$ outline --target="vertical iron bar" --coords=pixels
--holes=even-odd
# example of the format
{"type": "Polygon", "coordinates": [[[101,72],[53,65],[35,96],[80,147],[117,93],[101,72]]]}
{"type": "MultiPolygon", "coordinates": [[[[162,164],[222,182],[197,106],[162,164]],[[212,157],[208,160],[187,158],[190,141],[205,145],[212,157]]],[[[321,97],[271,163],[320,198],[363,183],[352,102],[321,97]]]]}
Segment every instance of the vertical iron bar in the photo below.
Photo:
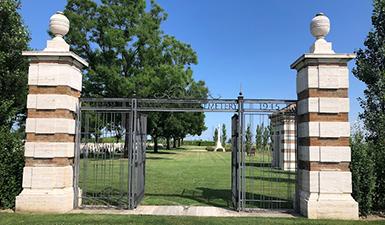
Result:
{"type": "Polygon", "coordinates": [[[245,121],[244,114],[244,104],[243,97],[241,94],[238,98],[238,105],[240,125],[239,129],[240,133],[239,138],[239,145],[240,161],[239,165],[240,171],[239,177],[240,183],[239,181],[240,186],[239,191],[239,200],[240,210],[244,210],[245,208],[245,173],[245,151],[244,147],[245,145],[244,140],[245,142],[244,131],[244,119],[245,121]]]}
{"type": "Polygon", "coordinates": [[[138,194],[138,156],[137,129],[137,119],[136,103],[136,99],[134,99],[133,102],[134,109],[133,114],[133,128],[132,143],[132,147],[133,171],[133,186],[132,191],[133,189],[132,198],[132,208],[136,208],[136,198],[138,194]]]}

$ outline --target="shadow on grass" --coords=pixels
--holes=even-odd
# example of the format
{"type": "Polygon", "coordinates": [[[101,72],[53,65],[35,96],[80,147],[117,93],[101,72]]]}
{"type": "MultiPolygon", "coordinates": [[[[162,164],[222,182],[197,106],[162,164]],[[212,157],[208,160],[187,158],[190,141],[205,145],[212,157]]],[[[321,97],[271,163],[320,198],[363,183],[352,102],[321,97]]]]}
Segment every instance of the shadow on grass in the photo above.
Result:
{"type": "Polygon", "coordinates": [[[121,190],[110,187],[107,187],[102,190],[98,192],[99,191],[87,191],[83,192],[82,200],[82,204],[84,205],[91,206],[104,206],[109,207],[111,206],[120,208],[124,209],[128,208],[128,191],[124,190],[121,190]]]}
{"type": "Polygon", "coordinates": [[[245,166],[252,167],[264,167],[271,168],[271,163],[263,162],[247,162],[246,161],[245,166]]]}
{"type": "MultiPolygon", "coordinates": [[[[190,190],[184,189],[181,194],[166,194],[150,193],[146,193],[145,196],[170,197],[176,197],[188,199],[196,201],[207,205],[224,208],[233,208],[233,204],[231,198],[232,194],[230,189],[214,189],[199,187],[194,190],[190,190]]],[[[259,194],[255,193],[247,192],[246,195],[247,202],[246,207],[251,208],[277,209],[290,209],[293,207],[291,198],[284,199],[273,196],[259,194]]]]}
{"type": "Polygon", "coordinates": [[[156,152],[150,151],[146,151],[146,154],[178,154],[175,152],[169,152],[164,150],[162,151],[156,152]]]}
{"type": "MultiPolygon", "coordinates": [[[[233,204],[231,198],[232,193],[230,189],[214,189],[202,187],[199,187],[193,190],[185,189],[184,188],[181,194],[144,193],[147,196],[177,198],[183,198],[193,200],[206,205],[224,208],[233,208],[233,204]]],[[[108,187],[99,192],[86,191],[83,195],[82,199],[83,201],[83,205],[98,207],[102,206],[109,207],[116,207],[124,209],[128,208],[128,194],[119,190],[108,187]]],[[[292,208],[292,201],[290,198],[286,199],[280,198],[273,196],[258,194],[259,193],[246,192],[246,207],[251,208],[280,209],[288,209],[292,208]]]]}
{"type": "Polygon", "coordinates": [[[281,198],[274,196],[264,195],[255,193],[247,192],[246,195],[246,200],[245,202],[246,208],[252,208],[273,209],[293,209],[293,200],[289,197],[285,198],[281,198]]]}
{"type": "Polygon", "coordinates": [[[295,176],[296,174],[296,172],[292,171],[287,171],[280,169],[274,169],[270,171],[272,173],[283,174],[292,175],[290,176],[295,176]]]}
{"type": "Polygon", "coordinates": [[[213,189],[207,188],[199,187],[195,189],[183,189],[183,190],[181,194],[173,194],[151,193],[146,193],[145,196],[166,197],[170,197],[170,198],[174,197],[188,199],[192,200],[208,205],[224,208],[230,208],[232,207],[231,196],[231,190],[223,189],[213,189]]]}
{"type": "Polygon", "coordinates": [[[258,180],[272,182],[276,182],[291,183],[295,183],[295,181],[296,181],[294,176],[291,178],[274,177],[269,177],[253,176],[246,176],[246,179],[258,180]]]}
{"type": "Polygon", "coordinates": [[[170,158],[158,157],[146,157],[146,160],[174,160],[170,158]]]}

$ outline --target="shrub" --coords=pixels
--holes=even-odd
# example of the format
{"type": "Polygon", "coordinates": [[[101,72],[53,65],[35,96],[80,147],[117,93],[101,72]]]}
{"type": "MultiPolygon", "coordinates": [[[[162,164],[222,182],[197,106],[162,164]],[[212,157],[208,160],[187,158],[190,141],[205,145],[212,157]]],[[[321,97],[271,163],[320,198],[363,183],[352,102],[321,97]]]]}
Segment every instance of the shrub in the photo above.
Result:
{"type": "Polygon", "coordinates": [[[183,145],[194,146],[215,146],[215,142],[214,141],[198,140],[184,140],[183,143],[183,145]]]}
{"type": "Polygon", "coordinates": [[[353,135],[351,142],[351,151],[352,157],[351,161],[352,181],[353,192],[352,194],[355,199],[359,204],[360,215],[365,216],[369,214],[372,210],[375,184],[374,165],[373,159],[370,153],[370,149],[371,147],[370,143],[364,141],[364,138],[362,132],[358,130],[353,135]]]}
{"type": "Polygon", "coordinates": [[[214,151],[214,147],[210,146],[207,146],[205,149],[208,151],[214,151]]]}
{"type": "Polygon", "coordinates": [[[374,156],[373,158],[374,164],[375,183],[374,208],[374,210],[382,212],[384,215],[385,211],[385,142],[383,137],[382,140],[377,142],[378,143],[374,144],[371,143],[370,147],[371,151],[374,151],[374,156]]]}
{"type": "Polygon", "coordinates": [[[13,208],[15,203],[15,197],[21,192],[22,188],[22,178],[24,163],[24,156],[23,143],[16,133],[11,132],[8,127],[0,127],[0,208],[13,208]]]}
{"type": "MultiPolygon", "coordinates": [[[[211,146],[207,146],[205,149],[208,151],[214,151],[215,149],[215,147],[211,146]]],[[[229,147],[230,146],[226,146],[225,149],[226,152],[231,152],[232,150],[231,146],[229,147]]]]}

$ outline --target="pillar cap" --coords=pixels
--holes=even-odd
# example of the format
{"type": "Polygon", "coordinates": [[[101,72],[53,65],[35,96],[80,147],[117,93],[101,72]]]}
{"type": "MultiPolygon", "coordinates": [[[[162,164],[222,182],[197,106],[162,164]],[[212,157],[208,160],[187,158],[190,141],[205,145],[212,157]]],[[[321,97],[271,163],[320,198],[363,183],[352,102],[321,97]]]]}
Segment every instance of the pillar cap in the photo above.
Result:
{"type": "Polygon", "coordinates": [[[308,54],[304,54],[297,59],[290,67],[291,69],[295,69],[298,71],[304,67],[307,66],[312,65],[333,64],[343,64],[348,62],[356,57],[356,54],[351,53],[337,54],[318,54],[306,53],[308,54]]]}
{"type": "Polygon", "coordinates": [[[61,61],[66,62],[70,64],[73,64],[79,68],[89,67],[88,66],[89,64],[82,58],[74,53],[69,51],[61,51],[63,52],[57,51],[24,51],[21,55],[26,56],[33,62],[33,61],[38,62],[42,61],[46,62],[53,61],[61,61]]]}

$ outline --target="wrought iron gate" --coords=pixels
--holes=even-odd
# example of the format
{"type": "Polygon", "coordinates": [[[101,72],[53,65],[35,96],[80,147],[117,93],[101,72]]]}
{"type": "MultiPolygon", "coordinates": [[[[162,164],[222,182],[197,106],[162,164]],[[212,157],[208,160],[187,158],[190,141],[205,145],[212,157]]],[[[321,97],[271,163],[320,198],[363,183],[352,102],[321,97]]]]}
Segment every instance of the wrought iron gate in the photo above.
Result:
{"type": "Polygon", "coordinates": [[[145,194],[145,167],[147,132],[147,113],[156,112],[225,112],[234,114],[232,121],[231,185],[229,188],[234,209],[242,211],[264,208],[273,209],[292,209],[295,190],[296,164],[296,138],[295,101],[290,100],[252,99],[245,99],[240,95],[237,99],[98,99],[82,99],[78,122],[77,147],[75,162],[75,187],[80,187],[78,195],[81,202],[79,207],[113,207],[131,209],[135,208],[139,205],[145,194]],[[259,133],[261,128],[265,132],[263,135],[259,133]],[[259,140],[263,136],[263,141],[259,140]]]}
{"type": "Polygon", "coordinates": [[[113,207],[129,209],[136,208],[144,196],[145,178],[145,167],[147,115],[135,111],[136,101],[127,102],[127,108],[123,110],[101,110],[85,101],[80,111],[79,124],[77,139],[78,152],[76,161],[77,173],[75,177],[75,182],[81,187],[81,191],[78,195],[81,201],[80,207],[113,207]]]}
{"type": "MultiPolygon", "coordinates": [[[[239,205],[238,209],[244,211],[264,209],[293,209],[296,190],[296,161],[297,153],[296,132],[297,128],[296,121],[296,105],[292,103],[282,108],[272,111],[256,111],[245,109],[239,114],[240,140],[239,155],[236,156],[239,158],[239,190],[240,188],[239,205]]],[[[253,108],[256,102],[245,100],[243,104],[248,104],[247,108],[253,108]]]]}
{"type": "Polygon", "coordinates": [[[129,183],[129,193],[130,197],[129,202],[129,208],[133,209],[137,207],[144,196],[145,184],[145,161],[146,157],[147,123],[147,116],[143,114],[138,115],[140,116],[134,116],[133,128],[131,137],[133,138],[132,143],[132,149],[129,153],[130,169],[130,173],[129,180],[133,181],[129,183]]]}

